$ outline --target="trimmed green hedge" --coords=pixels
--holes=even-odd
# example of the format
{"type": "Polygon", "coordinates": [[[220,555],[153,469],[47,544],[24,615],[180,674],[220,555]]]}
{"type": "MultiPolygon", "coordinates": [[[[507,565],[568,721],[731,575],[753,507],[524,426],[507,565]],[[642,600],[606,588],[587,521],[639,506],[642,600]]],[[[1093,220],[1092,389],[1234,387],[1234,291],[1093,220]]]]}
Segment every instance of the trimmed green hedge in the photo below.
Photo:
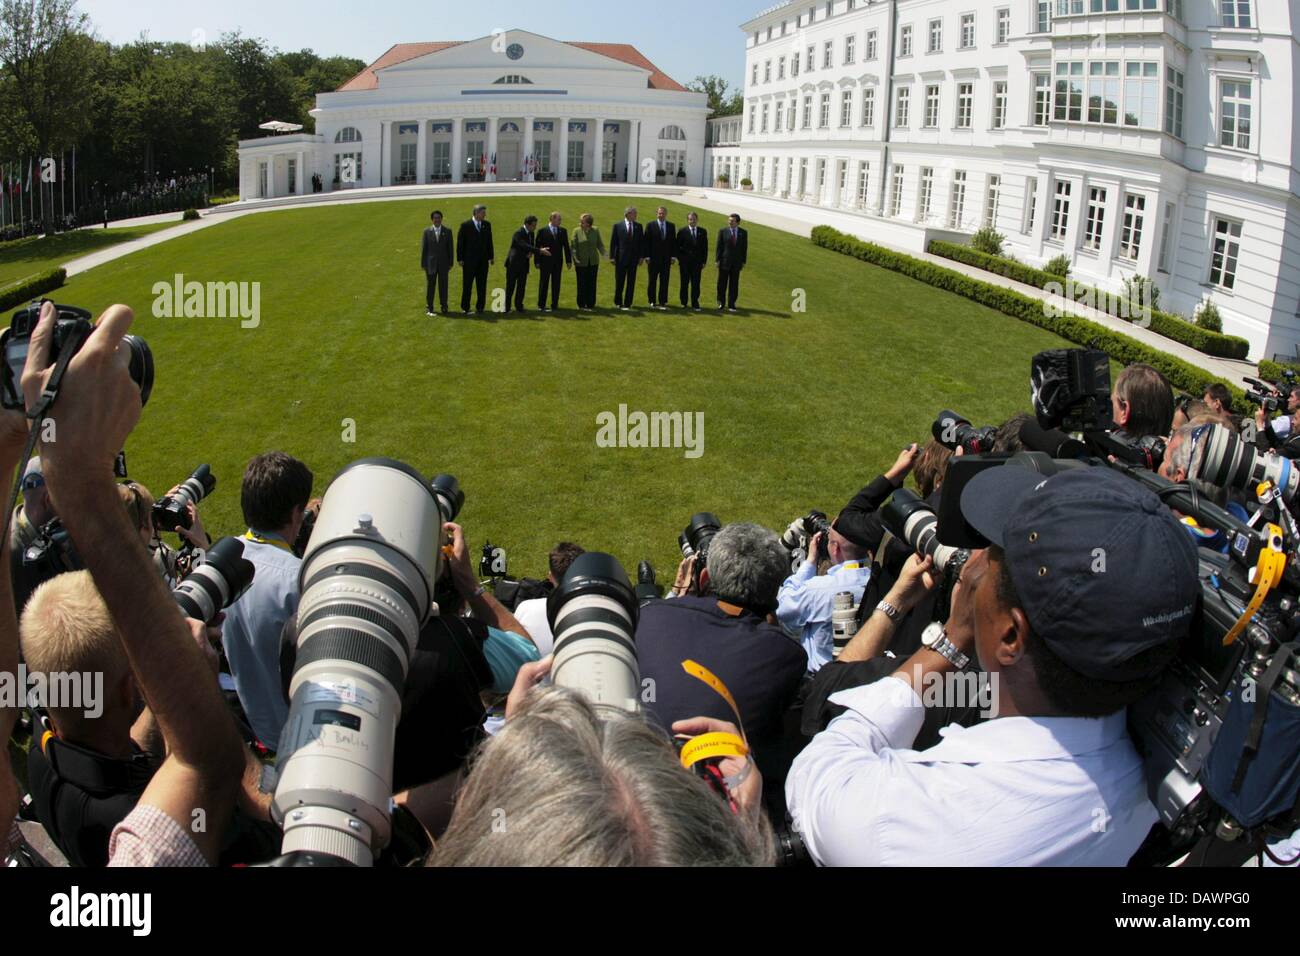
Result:
{"type": "Polygon", "coordinates": [[[1260,361],[1258,368],[1258,378],[1268,382],[1276,382],[1282,379],[1284,369],[1290,369],[1300,375],[1300,364],[1284,363],[1279,363],[1266,359],[1260,361]]]}
{"type": "Polygon", "coordinates": [[[37,275],[0,290],[0,310],[6,310],[26,303],[30,300],[62,286],[66,280],[66,269],[58,268],[37,275]]]}
{"type": "MultiPolygon", "coordinates": [[[[1250,344],[1243,338],[1210,331],[1158,310],[1152,310],[1149,329],[1208,355],[1238,359],[1246,359],[1250,344]]],[[[969,247],[933,239],[928,247],[931,254],[961,262],[1042,289],[1053,283],[1065,286],[1066,278],[1009,260],[982,253],[969,247]]],[[[1076,301],[1091,298],[1091,304],[1099,310],[1123,319],[1115,310],[1118,297],[1075,282],[1073,289],[1076,301]]]]}
{"type": "MultiPolygon", "coordinates": [[[[1066,315],[1049,317],[1041,300],[860,240],[827,226],[817,226],[812,231],[811,240],[817,245],[901,273],[930,285],[959,295],[1013,317],[1045,329],[1081,346],[1103,350],[1121,364],[1144,362],[1159,370],[1175,388],[1199,397],[1211,382],[1221,381],[1206,371],[1087,319],[1066,315]]],[[[1224,381],[1235,402],[1243,407],[1247,404],[1242,389],[1224,381]]]]}

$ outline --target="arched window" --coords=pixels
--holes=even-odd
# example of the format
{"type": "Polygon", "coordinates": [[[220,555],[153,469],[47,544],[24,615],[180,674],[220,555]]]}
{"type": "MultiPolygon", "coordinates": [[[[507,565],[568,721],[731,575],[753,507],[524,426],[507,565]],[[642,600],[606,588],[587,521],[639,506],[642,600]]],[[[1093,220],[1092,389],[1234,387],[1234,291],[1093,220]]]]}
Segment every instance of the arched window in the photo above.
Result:
{"type": "Polygon", "coordinates": [[[683,141],[687,139],[686,135],[682,129],[676,125],[670,125],[661,129],[658,138],[661,140],[670,140],[683,141]]]}
{"type": "Polygon", "coordinates": [[[532,85],[532,81],[521,75],[505,75],[494,81],[494,85],[532,85]]]}
{"type": "Polygon", "coordinates": [[[360,132],[357,128],[349,126],[342,129],[336,134],[335,143],[353,143],[362,141],[362,136],[360,132]]]}

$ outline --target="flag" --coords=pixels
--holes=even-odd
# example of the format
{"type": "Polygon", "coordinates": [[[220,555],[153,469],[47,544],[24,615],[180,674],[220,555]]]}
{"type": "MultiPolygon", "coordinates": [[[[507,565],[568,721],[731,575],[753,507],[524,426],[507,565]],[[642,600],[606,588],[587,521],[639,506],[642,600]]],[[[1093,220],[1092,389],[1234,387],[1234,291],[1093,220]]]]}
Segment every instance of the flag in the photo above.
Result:
{"type": "Polygon", "coordinates": [[[497,171],[497,157],[495,151],[491,156],[490,167],[489,172],[493,175],[495,175],[497,171]]]}

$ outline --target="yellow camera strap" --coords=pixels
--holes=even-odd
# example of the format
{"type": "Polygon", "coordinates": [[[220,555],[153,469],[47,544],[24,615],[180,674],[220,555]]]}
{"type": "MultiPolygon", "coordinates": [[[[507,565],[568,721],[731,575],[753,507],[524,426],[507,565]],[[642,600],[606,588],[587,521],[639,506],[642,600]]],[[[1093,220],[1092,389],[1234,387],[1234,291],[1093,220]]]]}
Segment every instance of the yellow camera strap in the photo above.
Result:
{"type": "Polygon", "coordinates": [[[1233,643],[1261,606],[1270,590],[1281,583],[1286,563],[1286,554],[1282,547],[1282,529],[1276,524],[1267,524],[1264,529],[1268,538],[1268,545],[1262,549],[1256,566],[1251,572],[1251,580],[1256,586],[1255,592],[1242,615],[1225,635],[1223,639],[1223,647],[1233,643]]]}
{"type": "Polygon", "coordinates": [[[741,735],[725,732],[710,732],[693,737],[681,748],[680,759],[683,767],[689,769],[695,764],[703,760],[728,757],[746,757],[750,752],[744,736],[743,724],[734,698],[724,683],[705,667],[692,660],[682,661],[683,671],[708,685],[728,703],[736,719],[736,724],[741,730],[741,735]]]}

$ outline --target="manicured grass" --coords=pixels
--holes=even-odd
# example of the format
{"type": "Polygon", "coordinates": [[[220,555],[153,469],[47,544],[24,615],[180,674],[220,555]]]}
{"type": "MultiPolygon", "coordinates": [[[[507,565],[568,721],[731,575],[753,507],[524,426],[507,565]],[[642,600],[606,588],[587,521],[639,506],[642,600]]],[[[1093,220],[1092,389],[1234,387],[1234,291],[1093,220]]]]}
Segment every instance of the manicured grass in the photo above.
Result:
{"type": "MultiPolygon", "coordinates": [[[[160,494],[201,462],[211,463],[219,485],[202,509],[213,536],[242,532],[237,487],[250,456],[277,447],[303,458],[316,472],[318,494],[341,466],[365,455],[404,459],[430,476],[444,470],[458,476],[467,495],[462,518],[476,552],[486,538],[509,551],[511,572],[542,576],[547,550],[561,538],[616,554],[633,574],[637,560],[649,556],[665,581],[678,563],[676,538],[694,511],[712,510],[724,521],[756,521],[778,530],[813,506],[833,514],[911,440],[923,441],[938,410],[952,407],[979,425],[997,423],[1029,404],[1029,357],[1064,340],[969,301],[812,245],[807,240],[751,224],[750,259],[741,284],[741,313],[573,312],[575,278],[565,273],[561,312],[551,315],[426,318],[418,251],[432,202],[418,201],[296,209],[248,216],[167,242],[73,278],[59,298],[97,311],[118,300],[137,309],[133,331],[146,337],[157,357],[157,385],[126,451],[133,475],[160,494]],[[152,287],[179,273],[191,280],[261,282],[260,326],[245,330],[235,318],[155,318],[152,287]],[[629,410],[704,412],[704,455],[689,461],[681,449],[597,448],[597,414],[629,410]],[[806,293],[806,312],[790,311],[799,289],[806,293]],[[355,422],[355,444],[343,442],[347,418],[355,422]]],[[[618,198],[565,197],[488,199],[498,249],[488,288],[503,287],[506,244],[525,214],[560,210],[571,228],[581,212],[592,211],[606,242],[627,201],[618,198]]],[[[453,227],[468,216],[472,199],[440,203],[453,227]]],[[[607,262],[600,270],[599,303],[612,301],[613,269],[607,262]]],[[[703,303],[712,304],[716,271],[705,270],[703,303]]],[[[715,235],[723,217],[703,212],[700,223],[715,235]]],[[[674,202],[669,217],[682,225],[688,208],[674,202]]],[[[459,305],[460,274],[452,273],[453,309],[459,305]]],[[[530,276],[527,304],[536,306],[536,273],[530,276]]],[[[637,301],[646,301],[644,268],[638,278],[637,301]]]]}
{"type": "Polygon", "coordinates": [[[138,226],[78,230],[45,237],[20,240],[0,246],[0,288],[28,277],[60,266],[76,258],[177,225],[180,221],[178,213],[176,221],[138,226]]]}

